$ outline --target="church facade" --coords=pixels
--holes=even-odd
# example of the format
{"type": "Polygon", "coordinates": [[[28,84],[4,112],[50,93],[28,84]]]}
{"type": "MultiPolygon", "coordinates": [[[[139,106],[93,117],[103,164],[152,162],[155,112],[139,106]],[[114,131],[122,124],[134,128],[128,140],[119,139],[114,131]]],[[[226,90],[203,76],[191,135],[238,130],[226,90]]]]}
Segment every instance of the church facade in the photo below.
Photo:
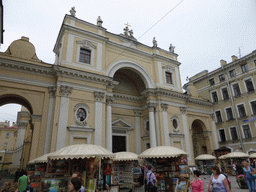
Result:
{"type": "Polygon", "coordinates": [[[190,165],[194,164],[194,158],[200,154],[211,153],[219,147],[212,107],[211,103],[199,97],[197,89],[191,85],[188,93],[183,93],[180,76],[178,56],[171,45],[168,51],[162,49],[157,46],[157,42],[154,37],[152,48],[137,41],[129,27],[125,27],[124,33],[118,35],[107,31],[102,25],[103,21],[99,17],[96,24],[92,24],[75,17],[75,13],[71,9],[71,15],[65,15],[54,49],[56,56],[54,64],[45,63],[37,58],[34,46],[30,43],[28,38],[24,37],[13,42],[5,53],[0,53],[0,105],[11,103],[19,103],[28,109],[30,115],[24,136],[26,141],[26,151],[22,153],[22,160],[24,165],[28,161],[47,153],[55,151],[69,145],[87,143],[99,145],[114,152],[127,151],[139,154],[147,148],[164,145],[177,147],[187,152],[190,165]]]}

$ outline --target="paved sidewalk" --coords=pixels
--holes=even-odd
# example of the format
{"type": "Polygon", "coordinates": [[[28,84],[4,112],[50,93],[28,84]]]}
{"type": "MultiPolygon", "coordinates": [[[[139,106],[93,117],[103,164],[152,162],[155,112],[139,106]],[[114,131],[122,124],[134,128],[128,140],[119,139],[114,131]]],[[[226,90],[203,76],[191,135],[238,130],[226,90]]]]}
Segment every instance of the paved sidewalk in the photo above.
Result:
{"type": "Polygon", "coordinates": [[[0,181],[0,190],[1,190],[5,182],[13,181],[13,179],[8,179],[2,178],[0,181]]]}

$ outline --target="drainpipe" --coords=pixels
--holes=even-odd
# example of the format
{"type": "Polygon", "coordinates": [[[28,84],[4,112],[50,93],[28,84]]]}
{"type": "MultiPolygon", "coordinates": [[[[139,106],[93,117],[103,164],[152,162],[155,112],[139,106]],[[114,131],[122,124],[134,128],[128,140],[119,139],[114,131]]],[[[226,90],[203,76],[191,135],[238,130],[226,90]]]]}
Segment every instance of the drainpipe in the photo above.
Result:
{"type": "Polygon", "coordinates": [[[224,73],[226,77],[226,81],[228,86],[228,92],[230,96],[231,100],[232,108],[233,106],[233,111],[236,122],[236,124],[238,131],[239,138],[240,144],[242,151],[243,152],[245,152],[243,142],[243,140],[240,127],[237,116],[236,108],[235,108],[233,95],[231,91],[231,87],[229,81],[228,75],[227,75],[226,71],[225,71],[223,66],[221,66],[224,73]]]}

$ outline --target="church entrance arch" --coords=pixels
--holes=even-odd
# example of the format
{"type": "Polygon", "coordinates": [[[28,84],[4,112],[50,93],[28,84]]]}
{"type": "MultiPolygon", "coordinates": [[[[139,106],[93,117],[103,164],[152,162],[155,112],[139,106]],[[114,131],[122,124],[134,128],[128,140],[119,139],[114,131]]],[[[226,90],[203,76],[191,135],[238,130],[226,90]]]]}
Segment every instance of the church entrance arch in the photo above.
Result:
{"type": "Polygon", "coordinates": [[[199,155],[203,154],[207,154],[207,145],[206,138],[207,136],[205,134],[206,130],[206,126],[205,125],[201,120],[197,119],[193,121],[192,126],[192,139],[194,155],[194,158],[198,156],[199,155]]]}

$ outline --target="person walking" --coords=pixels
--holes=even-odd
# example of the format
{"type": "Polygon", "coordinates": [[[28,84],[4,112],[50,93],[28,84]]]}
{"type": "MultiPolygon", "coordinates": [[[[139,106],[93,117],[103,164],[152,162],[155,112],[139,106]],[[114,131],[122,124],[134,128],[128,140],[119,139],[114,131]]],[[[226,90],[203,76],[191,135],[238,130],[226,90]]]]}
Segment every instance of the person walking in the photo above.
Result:
{"type": "Polygon", "coordinates": [[[222,174],[221,174],[220,170],[218,166],[214,166],[213,168],[212,166],[212,173],[210,181],[209,180],[208,190],[209,192],[211,191],[210,189],[212,184],[212,191],[215,192],[231,192],[231,191],[228,184],[227,178],[222,174]]]}
{"type": "Polygon", "coordinates": [[[196,171],[193,171],[193,179],[191,183],[192,188],[192,192],[204,192],[204,183],[201,179],[200,177],[199,179],[200,174],[198,170],[194,170],[196,171]]]}
{"type": "Polygon", "coordinates": [[[70,192],[79,192],[81,187],[81,182],[79,178],[77,177],[73,178],[72,178],[68,187],[69,187],[70,192]]]}
{"type": "Polygon", "coordinates": [[[26,176],[26,171],[24,170],[22,170],[21,173],[22,176],[18,179],[18,182],[19,192],[26,192],[26,190],[28,186],[28,185],[30,182],[30,180],[28,176],[26,176]]]}
{"type": "Polygon", "coordinates": [[[157,191],[157,187],[155,187],[155,183],[157,183],[157,180],[155,174],[153,172],[153,168],[152,166],[148,166],[148,170],[149,170],[147,174],[147,187],[149,192],[155,192],[157,191]]]}
{"type": "Polygon", "coordinates": [[[249,165],[246,161],[243,161],[242,163],[244,167],[243,169],[246,180],[247,185],[249,189],[249,192],[255,192],[255,180],[252,175],[253,174],[255,173],[255,170],[251,167],[249,165]]]}

